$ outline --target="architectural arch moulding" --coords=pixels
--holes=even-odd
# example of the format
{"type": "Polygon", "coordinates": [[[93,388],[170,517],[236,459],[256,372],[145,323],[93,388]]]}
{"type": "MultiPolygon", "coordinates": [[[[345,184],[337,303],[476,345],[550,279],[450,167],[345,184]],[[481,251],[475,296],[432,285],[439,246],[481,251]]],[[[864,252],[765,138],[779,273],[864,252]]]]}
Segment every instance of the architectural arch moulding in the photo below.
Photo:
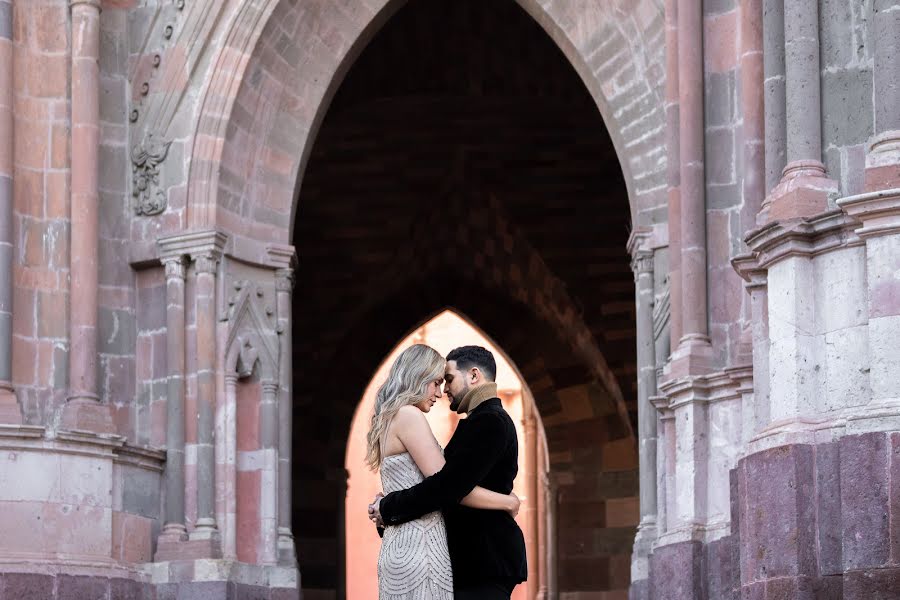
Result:
{"type": "MultiPolygon", "coordinates": [[[[404,0],[379,0],[342,5],[324,0],[301,2],[282,0],[202,2],[183,0],[166,9],[150,8],[150,23],[129,77],[137,99],[131,111],[134,178],[139,197],[157,198],[155,186],[166,192],[168,203],[158,225],[143,228],[147,234],[216,227],[235,235],[286,242],[290,239],[297,194],[305,164],[333,94],[357,56],[404,0]],[[193,121],[180,116],[194,114],[193,121]],[[165,147],[168,153],[153,151],[165,147]]],[[[665,75],[663,10],[659,0],[584,2],[569,0],[551,3],[534,0],[515,0],[547,32],[577,72],[597,104],[616,149],[629,193],[632,221],[648,224],[665,219],[665,173],[663,88],[665,75]]],[[[159,202],[142,200],[136,212],[153,215],[160,210],[159,202]]]]}

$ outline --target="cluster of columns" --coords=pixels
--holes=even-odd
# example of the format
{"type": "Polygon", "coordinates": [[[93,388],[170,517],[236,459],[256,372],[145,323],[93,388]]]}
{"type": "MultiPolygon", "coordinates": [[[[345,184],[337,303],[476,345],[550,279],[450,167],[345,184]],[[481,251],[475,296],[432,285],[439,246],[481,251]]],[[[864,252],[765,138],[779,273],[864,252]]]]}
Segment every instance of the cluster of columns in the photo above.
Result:
{"type": "Polygon", "coordinates": [[[160,253],[166,276],[166,341],[167,363],[166,446],[167,452],[165,521],[159,540],[156,560],[180,558],[215,558],[221,556],[221,542],[215,509],[215,480],[214,415],[216,404],[216,273],[225,239],[215,234],[191,240],[195,248],[186,247],[181,238],[160,241],[160,253]],[[195,458],[196,518],[189,535],[185,511],[187,489],[185,473],[186,440],[185,435],[186,414],[185,405],[186,352],[185,285],[188,257],[193,268],[196,360],[196,439],[191,440],[192,454],[195,458]]]}
{"type": "Polygon", "coordinates": [[[291,525],[292,380],[291,355],[291,296],[294,278],[292,268],[279,268],[274,271],[275,288],[276,332],[279,340],[277,365],[268,365],[260,387],[258,440],[263,458],[260,525],[263,543],[258,556],[238,548],[237,530],[236,443],[237,436],[236,407],[239,379],[250,374],[255,364],[237,363],[225,369],[221,401],[217,388],[217,376],[223,336],[219,326],[229,328],[237,325],[221,320],[217,292],[226,237],[218,232],[203,232],[160,239],[160,260],[165,265],[167,302],[167,451],[165,524],[160,535],[156,560],[211,558],[241,559],[251,557],[262,564],[294,566],[296,562],[291,525]],[[186,410],[186,347],[195,348],[196,396],[191,410],[186,410]],[[190,527],[185,508],[190,493],[197,516],[190,527]],[[196,418],[193,439],[185,439],[185,424],[190,418],[196,418]],[[193,483],[186,478],[185,456],[193,456],[193,483]],[[185,323],[186,301],[193,302],[194,324],[185,323]],[[189,273],[193,278],[193,299],[186,299],[185,280],[189,273]],[[194,339],[187,343],[186,332],[192,332],[194,339]]]}
{"type": "Polygon", "coordinates": [[[14,173],[13,144],[14,123],[13,114],[13,9],[11,0],[0,0],[0,424],[22,424],[22,414],[12,386],[12,313],[13,263],[13,177],[14,173]]]}

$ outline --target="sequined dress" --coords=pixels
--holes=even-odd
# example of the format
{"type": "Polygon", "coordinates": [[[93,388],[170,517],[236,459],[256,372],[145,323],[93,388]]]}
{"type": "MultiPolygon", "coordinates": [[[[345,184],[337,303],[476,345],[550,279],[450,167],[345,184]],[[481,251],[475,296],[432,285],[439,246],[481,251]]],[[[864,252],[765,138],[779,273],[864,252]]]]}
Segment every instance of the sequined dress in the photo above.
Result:
{"type": "MultiPolygon", "coordinates": [[[[442,512],[434,512],[400,525],[386,527],[378,560],[379,600],[453,600],[453,581],[444,520],[442,512]]],[[[409,488],[423,480],[423,476],[408,452],[384,457],[380,469],[384,494],[409,488]]]]}

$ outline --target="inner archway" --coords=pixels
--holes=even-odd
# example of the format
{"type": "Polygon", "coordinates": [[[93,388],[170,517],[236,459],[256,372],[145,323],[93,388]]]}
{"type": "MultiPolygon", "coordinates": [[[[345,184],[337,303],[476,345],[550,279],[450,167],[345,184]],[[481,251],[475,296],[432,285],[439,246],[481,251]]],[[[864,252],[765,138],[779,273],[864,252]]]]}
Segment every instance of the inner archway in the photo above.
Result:
{"type": "MultiPolygon", "coordinates": [[[[481,345],[493,352],[498,366],[497,381],[501,400],[516,426],[519,443],[519,471],[514,484],[514,491],[523,502],[517,520],[525,535],[529,564],[528,582],[517,587],[512,600],[532,600],[537,597],[546,598],[547,580],[546,526],[547,464],[546,439],[531,394],[522,378],[501,349],[497,347],[479,330],[456,313],[448,310],[441,313],[419,327],[403,339],[383,362],[366,388],[355,414],[348,441],[345,465],[348,473],[345,540],[347,600],[362,600],[377,597],[377,577],[376,566],[380,543],[362,509],[381,488],[379,475],[370,471],[363,463],[366,440],[375,395],[397,355],[412,344],[419,343],[430,345],[445,355],[453,348],[469,344],[481,345]]],[[[450,411],[448,402],[439,402],[428,415],[429,422],[440,444],[444,447],[454,431],[460,416],[450,411]]]]}
{"type": "Polygon", "coordinates": [[[570,63],[541,27],[514,0],[412,0],[386,23],[348,72],[318,133],[300,189],[293,241],[304,273],[294,296],[294,528],[305,598],[346,598],[344,533],[347,485],[346,448],[361,391],[410,326],[451,307],[482,327],[518,367],[545,425],[553,502],[559,503],[558,544],[552,559],[560,593],[621,593],[628,588],[631,547],[638,518],[635,377],[634,284],[625,246],[630,225],[627,191],[613,144],[590,94],[570,63]]]}

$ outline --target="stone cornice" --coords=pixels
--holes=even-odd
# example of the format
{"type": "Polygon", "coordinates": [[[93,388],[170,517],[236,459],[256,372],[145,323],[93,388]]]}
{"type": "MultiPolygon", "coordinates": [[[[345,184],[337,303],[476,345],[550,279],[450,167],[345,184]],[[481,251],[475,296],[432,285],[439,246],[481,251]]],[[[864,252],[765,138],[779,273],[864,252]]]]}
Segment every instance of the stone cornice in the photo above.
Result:
{"type": "Polygon", "coordinates": [[[867,238],[900,233],[900,189],[889,189],[841,198],[837,203],[841,210],[863,225],[854,231],[861,238],[867,238]]]}
{"type": "Polygon", "coordinates": [[[649,245],[654,231],[650,228],[642,227],[636,227],[630,234],[626,244],[627,251],[633,256],[638,252],[651,252],[652,250],[649,245]]]}
{"type": "Polygon", "coordinates": [[[745,240],[757,259],[758,268],[767,269],[777,262],[793,256],[811,257],[843,247],[860,245],[863,243],[853,231],[855,222],[839,209],[833,209],[805,219],[777,222],[771,223],[748,233],[745,240]]]}
{"type": "Polygon", "coordinates": [[[748,290],[760,287],[765,287],[767,284],[767,271],[759,267],[759,262],[755,253],[746,253],[734,257],[731,261],[732,266],[741,278],[746,282],[745,286],[748,290]]]}
{"type": "Polygon", "coordinates": [[[228,239],[227,234],[217,230],[188,232],[162,238],[157,241],[159,258],[188,255],[193,256],[206,255],[221,256],[224,252],[228,239]]]}
{"type": "Polygon", "coordinates": [[[708,404],[723,401],[739,399],[745,393],[752,391],[752,366],[744,365],[726,369],[705,375],[684,377],[667,381],[660,384],[659,389],[662,395],[650,399],[660,412],[664,409],[673,410],[684,405],[696,403],[708,404]]]}

